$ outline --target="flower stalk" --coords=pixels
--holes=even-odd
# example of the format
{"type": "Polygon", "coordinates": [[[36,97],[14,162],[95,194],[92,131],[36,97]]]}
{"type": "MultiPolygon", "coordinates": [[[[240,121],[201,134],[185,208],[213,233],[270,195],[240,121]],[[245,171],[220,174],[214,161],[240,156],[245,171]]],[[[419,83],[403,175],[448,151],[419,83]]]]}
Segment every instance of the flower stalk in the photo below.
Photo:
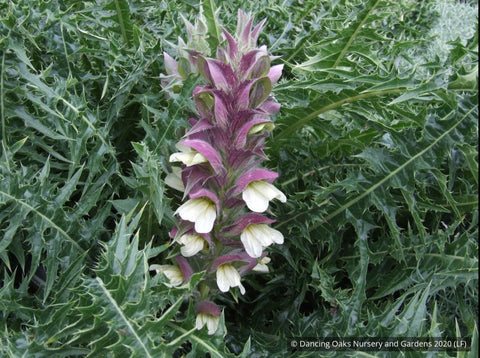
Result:
{"type": "MultiPolygon", "coordinates": [[[[185,73],[178,68],[188,68],[189,73],[199,72],[207,84],[197,87],[192,93],[199,117],[188,120],[191,126],[177,146],[179,152],[170,155],[170,162],[179,163],[166,178],[167,185],[184,192],[184,202],[175,212],[179,224],[170,232],[175,244],[174,249],[179,251],[176,267],[158,267],[176,285],[188,281],[184,267],[194,267],[207,273],[201,283],[201,301],[197,306],[197,329],[207,325],[209,335],[213,334],[218,326],[220,310],[212,300],[216,295],[238,289],[243,296],[245,289],[241,282],[243,276],[250,272],[268,272],[266,250],[271,244],[283,244],[284,236],[270,226],[274,221],[264,215],[272,199],[286,202],[286,196],[272,184],[279,175],[261,166],[267,158],[264,152],[266,138],[274,127],[271,117],[279,111],[280,107],[271,94],[272,86],[280,78],[283,65],[270,66],[275,57],[268,55],[266,46],[257,47],[257,39],[265,21],[253,26],[253,17],[239,10],[237,28],[234,36],[223,28],[224,44],[217,49],[215,58],[208,57],[196,49],[182,49],[183,56],[178,62],[165,53],[167,76],[163,76],[167,90],[171,79],[181,80],[185,73]]],[[[205,34],[204,20],[200,19],[195,26],[188,26],[189,39],[198,38],[205,34]]]]}

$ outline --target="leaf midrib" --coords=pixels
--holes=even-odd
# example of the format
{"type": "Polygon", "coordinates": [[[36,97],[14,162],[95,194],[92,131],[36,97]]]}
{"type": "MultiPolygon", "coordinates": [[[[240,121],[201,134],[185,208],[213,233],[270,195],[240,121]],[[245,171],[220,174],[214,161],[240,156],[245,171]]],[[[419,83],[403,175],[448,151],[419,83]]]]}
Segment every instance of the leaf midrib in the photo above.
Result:
{"type": "Polygon", "coordinates": [[[122,310],[119,306],[116,301],[111,295],[109,291],[105,286],[101,278],[97,277],[96,276],[96,280],[108,299],[123,321],[128,328],[129,332],[134,335],[135,338],[139,343],[148,358],[153,358],[148,349],[143,342],[140,337],[136,330],[132,325],[122,310]]]}
{"type": "MultiPolygon", "coordinates": [[[[384,178],[373,185],[361,194],[355,198],[343,205],[325,218],[324,220],[328,221],[345,210],[359,201],[374,191],[392,178],[410,164],[422,156],[427,152],[445,137],[452,131],[470,115],[476,107],[473,107],[458,121],[426,147],[401,165],[386,176],[384,178]]],[[[456,111],[452,111],[441,120],[445,120],[456,111]]]]}

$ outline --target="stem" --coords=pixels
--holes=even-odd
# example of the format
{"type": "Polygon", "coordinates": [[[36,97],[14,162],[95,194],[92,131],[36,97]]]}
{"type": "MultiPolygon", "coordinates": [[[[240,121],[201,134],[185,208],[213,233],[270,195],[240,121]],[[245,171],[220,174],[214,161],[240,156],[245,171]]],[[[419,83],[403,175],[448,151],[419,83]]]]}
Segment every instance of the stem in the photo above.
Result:
{"type": "Polygon", "coordinates": [[[5,124],[4,101],[4,74],[5,60],[6,50],[3,51],[0,78],[0,113],[2,129],[2,140],[5,146],[6,146],[7,142],[6,141],[6,133],[5,129],[6,123],[5,124]]]}

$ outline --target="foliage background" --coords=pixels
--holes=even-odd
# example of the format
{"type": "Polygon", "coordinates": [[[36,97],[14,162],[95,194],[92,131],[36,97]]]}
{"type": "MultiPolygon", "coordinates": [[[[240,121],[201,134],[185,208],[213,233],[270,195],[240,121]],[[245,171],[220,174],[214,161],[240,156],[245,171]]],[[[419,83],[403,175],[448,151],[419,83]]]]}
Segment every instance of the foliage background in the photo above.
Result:
{"type": "MultiPolygon", "coordinates": [[[[287,237],[284,245],[271,248],[271,273],[246,277],[247,294],[236,303],[229,295],[224,296],[221,328],[213,338],[194,328],[194,314],[188,298],[200,276],[178,289],[168,289],[160,276],[150,277],[147,266],[166,261],[170,240],[167,234],[174,222],[173,213],[181,198],[163,184],[169,157],[194,108],[190,95],[200,79],[189,77],[181,92],[167,99],[158,77],[164,71],[162,51],[176,54],[171,44],[187,34],[180,15],[194,22],[199,7],[198,1],[20,1],[0,0],[0,109],[1,131],[0,189],[0,353],[7,357],[160,357],[241,356],[248,357],[319,356],[320,352],[290,352],[288,337],[365,336],[474,337],[471,352],[444,353],[448,356],[478,356],[477,310],[478,300],[478,32],[477,3],[473,1],[319,1],[307,0],[222,2],[202,1],[210,29],[221,25],[233,31],[238,7],[268,21],[259,39],[285,66],[284,75],[273,91],[282,108],[268,146],[269,166],[281,174],[277,184],[289,199],[287,204],[273,206],[277,227],[287,237]]],[[[403,352],[402,356],[442,356],[438,353],[403,352]]],[[[324,352],[325,356],[356,356],[357,352],[324,352]]],[[[398,356],[394,353],[369,352],[362,356],[398,356]]],[[[212,31],[209,43],[214,46],[218,39],[212,31]]]]}

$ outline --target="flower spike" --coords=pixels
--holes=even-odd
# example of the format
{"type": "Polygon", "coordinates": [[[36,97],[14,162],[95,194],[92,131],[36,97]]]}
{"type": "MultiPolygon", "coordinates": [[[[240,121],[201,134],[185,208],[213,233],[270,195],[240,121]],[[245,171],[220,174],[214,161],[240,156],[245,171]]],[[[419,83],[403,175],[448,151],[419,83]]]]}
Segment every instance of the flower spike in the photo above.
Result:
{"type": "Polygon", "coordinates": [[[214,334],[218,327],[221,310],[212,300],[217,295],[226,293],[236,286],[243,295],[246,291],[241,278],[250,272],[268,272],[266,251],[272,244],[283,244],[284,234],[270,226],[276,221],[264,215],[273,199],[286,203],[286,195],[273,184],[279,174],[260,166],[267,158],[264,152],[266,138],[275,127],[272,116],[281,108],[272,95],[273,85],[279,81],[283,68],[282,64],[272,64],[276,57],[269,55],[266,46],[257,47],[257,41],[265,20],[255,25],[251,16],[239,9],[237,26],[234,35],[222,28],[223,42],[216,50],[217,58],[211,58],[204,48],[207,28],[202,14],[195,24],[186,21],[188,41],[179,40],[179,61],[175,60],[165,53],[164,60],[167,76],[162,76],[163,81],[174,81],[179,85],[190,73],[198,73],[205,83],[195,88],[192,94],[198,117],[189,119],[190,127],[177,146],[179,151],[170,155],[170,162],[180,163],[181,167],[175,166],[165,180],[166,184],[184,193],[183,202],[175,212],[179,221],[169,235],[173,238],[176,265],[155,267],[169,278],[171,285],[178,285],[189,280],[193,273],[192,267],[205,271],[197,296],[200,300],[196,307],[196,329],[207,326],[208,334],[214,334]]]}

